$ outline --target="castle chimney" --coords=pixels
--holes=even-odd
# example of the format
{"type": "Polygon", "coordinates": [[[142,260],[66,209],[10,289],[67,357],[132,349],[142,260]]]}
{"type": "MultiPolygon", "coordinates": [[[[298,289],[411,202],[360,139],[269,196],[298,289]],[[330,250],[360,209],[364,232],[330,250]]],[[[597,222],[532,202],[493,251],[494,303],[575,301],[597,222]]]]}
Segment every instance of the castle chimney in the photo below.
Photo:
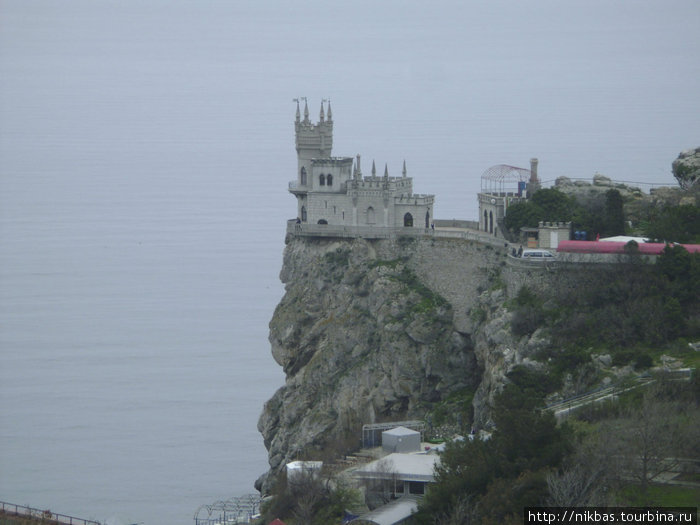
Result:
{"type": "Polygon", "coordinates": [[[538,159],[536,158],[531,158],[530,161],[531,170],[530,183],[532,183],[536,184],[539,182],[538,175],[538,159]]]}

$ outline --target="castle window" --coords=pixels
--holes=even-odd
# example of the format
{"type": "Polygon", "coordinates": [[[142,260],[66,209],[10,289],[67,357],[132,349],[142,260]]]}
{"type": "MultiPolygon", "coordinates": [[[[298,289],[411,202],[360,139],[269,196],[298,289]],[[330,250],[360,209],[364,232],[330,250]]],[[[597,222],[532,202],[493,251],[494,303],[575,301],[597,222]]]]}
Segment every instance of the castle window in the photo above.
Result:
{"type": "Polygon", "coordinates": [[[426,212],[425,221],[425,227],[426,229],[430,227],[430,217],[429,212],[426,212]]]}
{"type": "Polygon", "coordinates": [[[484,218],[483,227],[483,231],[487,232],[488,230],[488,214],[486,210],[484,210],[484,218]]]}
{"type": "Polygon", "coordinates": [[[328,174],[327,177],[327,184],[328,186],[332,186],[333,178],[332,174],[328,174]]]}
{"type": "Polygon", "coordinates": [[[319,182],[321,186],[325,186],[326,181],[324,173],[319,176],[319,182]]]}
{"type": "Polygon", "coordinates": [[[328,224],[327,220],[323,219],[319,219],[321,220],[318,220],[318,224],[321,225],[326,225],[328,224]]]}
{"type": "Polygon", "coordinates": [[[404,223],[404,227],[413,227],[413,218],[411,214],[410,213],[406,213],[404,216],[403,223],[404,223]]]}
{"type": "Polygon", "coordinates": [[[375,222],[375,212],[374,208],[370,206],[367,210],[367,224],[374,224],[375,222]]]}
{"type": "Polygon", "coordinates": [[[493,213],[491,210],[489,213],[489,233],[493,233],[493,213]]]}
{"type": "Polygon", "coordinates": [[[305,206],[302,206],[301,211],[301,218],[302,222],[306,222],[307,220],[307,212],[305,206]]]}
{"type": "Polygon", "coordinates": [[[307,173],[305,167],[302,167],[301,170],[301,185],[306,185],[307,183],[307,173]]]}

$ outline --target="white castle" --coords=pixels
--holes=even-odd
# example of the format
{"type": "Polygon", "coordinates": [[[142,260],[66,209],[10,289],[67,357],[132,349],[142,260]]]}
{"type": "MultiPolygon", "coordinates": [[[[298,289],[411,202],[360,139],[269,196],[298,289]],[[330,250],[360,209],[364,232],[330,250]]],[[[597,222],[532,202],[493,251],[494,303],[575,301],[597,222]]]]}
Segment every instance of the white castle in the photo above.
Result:
{"type": "Polygon", "coordinates": [[[327,119],[322,100],[319,121],[316,125],[309,120],[308,106],[304,98],[304,117],[302,121],[298,98],[297,102],[295,126],[296,146],[298,160],[297,179],[289,183],[289,191],[297,197],[297,221],[302,223],[341,226],[356,226],[386,228],[429,228],[433,220],[434,195],[415,195],[412,190],[412,178],[407,177],[405,160],[401,177],[390,177],[386,165],[383,176],[377,176],[373,161],[371,176],[362,176],[359,154],[355,159],[351,157],[331,157],[333,141],[333,123],[330,101],[327,106],[327,119]]]}

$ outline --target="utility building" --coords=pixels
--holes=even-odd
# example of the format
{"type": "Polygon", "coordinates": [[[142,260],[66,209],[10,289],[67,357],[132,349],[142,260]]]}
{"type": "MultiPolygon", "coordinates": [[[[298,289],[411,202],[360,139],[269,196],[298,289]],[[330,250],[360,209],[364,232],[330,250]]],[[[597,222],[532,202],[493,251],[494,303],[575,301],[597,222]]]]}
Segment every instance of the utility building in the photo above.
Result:
{"type": "Polygon", "coordinates": [[[401,426],[382,432],[382,447],[384,451],[391,453],[408,453],[419,452],[421,446],[420,433],[414,430],[409,429],[405,427],[401,426]]]}

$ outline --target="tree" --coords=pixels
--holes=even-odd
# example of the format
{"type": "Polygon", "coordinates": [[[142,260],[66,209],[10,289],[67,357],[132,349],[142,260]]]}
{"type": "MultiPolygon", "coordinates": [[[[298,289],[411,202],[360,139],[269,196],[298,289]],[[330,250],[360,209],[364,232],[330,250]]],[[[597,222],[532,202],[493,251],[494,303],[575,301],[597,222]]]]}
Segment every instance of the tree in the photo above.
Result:
{"type": "Polygon", "coordinates": [[[684,243],[700,243],[700,207],[689,204],[677,206],[667,206],[657,213],[653,220],[648,223],[645,233],[651,238],[662,241],[684,243]]]}
{"type": "Polygon", "coordinates": [[[568,457],[562,469],[549,472],[546,479],[548,488],[547,505],[555,507],[593,506],[604,506],[608,503],[607,496],[611,483],[611,478],[615,471],[614,465],[611,459],[612,454],[606,437],[597,433],[593,435],[584,437],[577,446],[573,454],[568,457]]]}
{"type": "Polygon", "coordinates": [[[700,177],[700,147],[687,150],[680,153],[677,158],[672,163],[672,171],[674,176],[677,180],[681,188],[688,190],[693,186],[700,177]]]}
{"type": "Polygon", "coordinates": [[[464,496],[455,499],[449,510],[441,513],[436,517],[435,522],[436,525],[470,525],[478,523],[476,509],[472,502],[472,497],[468,496],[464,496]]]}
{"type": "Polygon", "coordinates": [[[520,228],[528,226],[532,227],[536,227],[541,219],[542,221],[543,212],[540,207],[530,202],[519,202],[508,207],[506,215],[504,219],[504,223],[507,229],[512,233],[516,235],[520,233],[520,228]]]}
{"type": "Polygon", "coordinates": [[[604,216],[605,222],[601,233],[606,236],[610,236],[621,235],[625,233],[625,221],[623,209],[623,199],[619,191],[615,189],[610,189],[605,194],[605,201],[604,216]]]}
{"type": "Polygon", "coordinates": [[[697,454],[698,432],[697,424],[698,412],[697,407],[676,401],[671,401],[658,397],[658,391],[651,389],[644,394],[641,404],[630,409],[620,418],[607,423],[601,431],[613,445],[612,455],[619,460],[620,473],[623,477],[634,480],[640,487],[642,496],[645,497],[650,484],[660,478],[663,474],[677,471],[682,458],[697,454]]]}
{"type": "Polygon", "coordinates": [[[369,508],[373,509],[385,504],[396,498],[397,472],[393,463],[390,459],[384,458],[375,465],[373,476],[364,480],[365,494],[365,501],[369,508]]]}
{"type": "Polygon", "coordinates": [[[552,188],[550,189],[542,189],[533,194],[532,199],[532,203],[541,208],[543,212],[543,216],[538,220],[549,221],[567,221],[571,219],[572,211],[576,206],[575,201],[570,197],[556,189],[552,188]]]}
{"type": "Polygon", "coordinates": [[[510,377],[511,381],[497,397],[494,411],[495,429],[490,439],[485,441],[477,439],[450,443],[442,454],[440,463],[435,470],[435,483],[429,486],[427,494],[421,503],[418,517],[419,523],[434,523],[434,515],[454,516],[460,512],[456,507],[466,500],[477,509],[480,521],[489,523],[517,521],[523,502],[534,505],[546,496],[547,491],[544,471],[549,468],[557,468],[569,448],[566,432],[557,427],[554,416],[550,412],[541,410],[544,393],[548,391],[551,381],[541,381],[543,374],[519,366],[510,377]]]}

